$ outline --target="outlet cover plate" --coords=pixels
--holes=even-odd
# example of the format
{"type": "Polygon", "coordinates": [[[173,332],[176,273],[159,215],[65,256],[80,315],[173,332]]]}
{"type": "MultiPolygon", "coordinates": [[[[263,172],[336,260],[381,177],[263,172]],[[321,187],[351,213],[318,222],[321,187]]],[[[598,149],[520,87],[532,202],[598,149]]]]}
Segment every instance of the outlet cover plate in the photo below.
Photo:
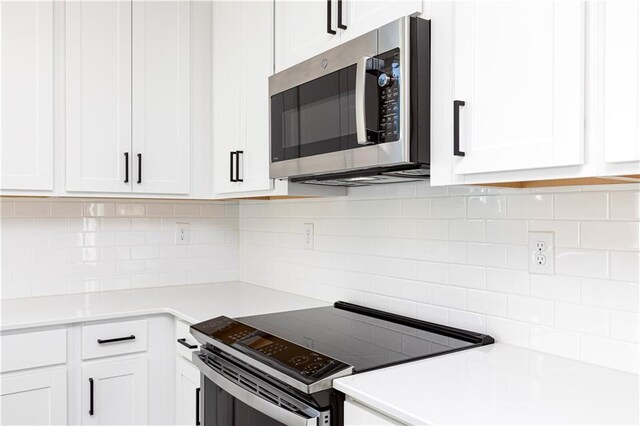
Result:
{"type": "Polygon", "coordinates": [[[555,257],[554,236],[554,232],[529,232],[528,244],[529,266],[529,273],[553,275],[555,274],[555,257]]]}
{"type": "Polygon", "coordinates": [[[303,246],[305,250],[306,249],[312,250],[314,247],[314,227],[313,223],[305,223],[304,226],[303,246]]]}
{"type": "Polygon", "coordinates": [[[175,229],[175,245],[189,245],[189,223],[183,223],[177,222],[175,229]]]}

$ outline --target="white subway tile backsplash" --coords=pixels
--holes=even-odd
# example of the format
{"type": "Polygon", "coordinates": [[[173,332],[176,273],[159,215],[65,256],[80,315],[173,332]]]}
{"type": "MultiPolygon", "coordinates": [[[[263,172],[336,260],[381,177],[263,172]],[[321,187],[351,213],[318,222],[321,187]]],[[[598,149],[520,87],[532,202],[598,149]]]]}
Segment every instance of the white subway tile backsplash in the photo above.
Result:
{"type": "Polygon", "coordinates": [[[516,244],[525,245],[528,243],[528,226],[527,221],[521,220],[486,220],[486,243],[516,244]]]}
{"type": "Polygon", "coordinates": [[[500,219],[506,218],[506,196],[472,196],[468,198],[467,205],[467,218],[500,219]]]}
{"type": "Polygon", "coordinates": [[[175,212],[175,208],[173,203],[151,203],[146,205],[146,217],[173,217],[175,212]]]}
{"type": "Polygon", "coordinates": [[[470,243],[467,246],[467,263],[474,265],[480,265],[492,267],[503,268],[507,266],[507,246],[495,244],[470,243]]]}
{"type": "Polygon", "coordinates": [[[639,222],[607,221],[584,221],[581,227],[581,247],[607,250],[633,250],[637,251],[640,247],[640,226],[639,222]]]}
{"type": "Polygon", "coordinates": [[[583,278],[581,291],[582,297],[582,303],[586,305],[603,307],[613,309],[624,310],[638,312],[640,307],[638,302],[640,299],[639,282],[628,282],[607,280],[583,278]]]}
{"type": "Polygon", "coordinates": [[[481,220],[469,220],[456,219],[448,221],[448,231],[449,232],[448,239],[454,241],[483,242],[485,241],[485,221],[481,220]]]}
{"type": "Polygon", "coordinates": [[[467,199],[463,197],[445,197],[441,198],[431,198],[431,216],[434,218],[445,218],[449,219],[454,218],[462,218],[466,217],[466,205],[467,199]]]}
{"type": "Polygon", "coordinates": [[[116,203],[116,216],[140,217],[145,215],[145,205],[137,203],[116,203]]]}
{"type": "Polygon", "coordinates": [[[476,290],[469,290],[467,294],[467,309],[472,312],[480,313],[494,316],[503,317],[507,316],[507,295],[492,292],[476,290]]]}
{"type": "Polygon", "coordinates": [[[605,309],[555,302],[555,326],[562,329],[574,331],[586,334],[605,336],[609,336],[609,311],[605,309]]]}
{"type": "Polygon", "coordinates": [[[188,202],[189,208],[180,212],[185,214],[197,211],[197,217],[187,219],[194,221],[190,246],[174,246],[173,234],[176,219],[174,215],[176,202],[156,201],[144,204],[139,202],[110,200],[26,199],[1,199],[5,214],[2,218],[2,255],[3,277],[0,298],[10,298],[112,290],[144,286],[188,283],[187,269],[202,278],[208,275],[212,281],[220,277],[237,279],[238,257],[238,219],[227,206],[238,203],[221,202],[209,210],[208,203],[188,202]],[[161,250],[163,246],[180,247],[180,252],[168,257],[161,250]],[[201,232],[207,242],[200,245],[201,232]],[[167,222],[167,231],[162,230],[163,220],[167,222]],[[162,260],[166,266],[159,267],[157,261],[162,260]],[[180,255],[186,262],[175,262],[180,255]],[[162,269],[163,277],[156,272],[162,269]],[[228,210],[232,216],[225,216],[228,210]]]}
{"type": "Polygon", "coordinates": [[[585,335],[581,336],[580,345],[580,358],[585,361],[602,365],[613,368],[632,372],[637,374],[639,372],[640,356],[637,344],[633,344],[617,340],[585,335]]]}
{"type": "Polygon", "coordinates": [[[522,271],[507,269],[502,269],[486,268],[486,288],[491,291],[505,293],[525,295],[529,294],[529,273],[522,271]]]}
{"type": "Polygon", "coordinates": [[[84,202],[83,207],[84,217],[92,217],[90,216],[99,217],[108,217],[115,216],[115,203],[95,202],[84,202]]]}
{"type": "Polygon", "coordinates": [[[433,304],[445,307],[461,309],[466,309],[467,305],[467,293],[466,289],[437,284],[433,284],[431,287],[431,295],[433,304]]]}
{"type": "Polygon", "coordinates": [[[486,319],[486,333],[490,334],[496,341],[522,347],[529,347],[529,341],[530,325],[527,323],[506,319],[489,316],[486,319]]]}
{"type": "Polygon", "coordinates": [[[521,195],[509,195],[507,198],[507,218],[512,219],[553,219],[553,195],[549,194],[523,194],[521,195]]]}
{"type": "Polygon", "coordinates": [[[15,203],[11,201],[7,201],[2,199],[0,199],[0,217],[13,217],[14,215],[14,209],[15,203]]]}
{"type": "Polygon", "coordinates": [[[623,280],[636,282],[640,281],[640,252],[610,252],[610,279],[623,280]]]}
{"type": "Polygon", "coordinates": [[[27,199],[3,198],[2,203],[2,298],[148,287],[240,279],[333,302],[342,299],[445,324],[491,334],[496,340],[631,371],[635,368],[629,360],[638,348],[638,285],[640,278],[640,253],[632,232],[638,232],[638,186],[627,189],[603,187],[522,190],[476,187],[431,188],[427,182],[358,189],[347,197],[297,200],[227,202],[27,199]],[[532,231],[554,231],[556,247],[556,275],[540,275],[528,273],[527,232],[532,231]],[[190,245],[174,245],[175,222],[190,223],[190,245]],[[315,223],[315,250],[302,250],[303,223],[315,223]],[[614,360],[597,350],[596,340],[620,349],[614,360]]]}
{"type": "Polygon", "coordinates": [[[482,289],[486,288],[485,269],[480,267],[453,264],[455,265],[449,265],[449,284],[469,288],[482,289]]]}
{"type": "Polygon", "coordinates": [[[633,220],[637,221],[640,220],[640,191],[614,191],[610,193],[610,218],[613,220],[633,220]]]}
{"type": "Polygon", "coordinates": [[[611,337],[617,339],[628,341],[634,343],[640,342],[640,315],[635,313],[616,311],[611,311],[611,337]]]}
{"type": "Polygon", "coordinates": [[[546,300],[527,297],[523,296],[509,295],[508,298],[508,311],[507,316],[511,319],[522,321],[534,324],[553,325],[554,319],[554,306],[553,302],[546,300]]]}
{"type": "Polygon", "coordinates": [[[553,276],[545,275],[531,274],[530,281],[531,295],[540,298],[579,304],[581,295],[580,278],[576,277],[557,275],[553,276]]]}
{"type": "Polygon", "coordinates": [[[36,201],[24,201],[16,202],[14,208],[14,215],[17,217],[48,217],[50,212],[50,206],[48,201],[40,200],[36,201]]]}
{"type": "Polygon", "coordinates": [[[609,273],[608,262],[608,253],[605,251],[559,248],[556,251],[556,273],[560,274],[599,278],[607,278],[609,273]]]}
{"type": "Polygon", "coordinates": [[[448,314],[448,325],[455,327],[465,329],[480,333],[484,333],[486,329],[486,317],[483,315],[473,313],[454,309],[449,309],[448,314]]]}
{"type": "Polygon", "coordinates": [[[530,345],[531,349],[571,358],[579,358],[580,344],[580,336],[579,334],[542,326],[536,326],[532,325],[530,332],[530,345]]]}
{"type": "Polygon", "coordinates": [[[580,222],[576,221],[569,221],[529,220],[529,231],[541,231],[554,232],[554,243],[556,247],[579,247],[580,241],[580,222]]]}
{"type": "Polygon", "coordinates": [[[574,193],[562,193],[554,195],[554,219],[560,219],[597,220],[606,220],[608,217],[608,192],[576,192],[574,193]]]}
{"type": "Polygon", "coordinates": [[[83,217],[83,206],[81,202],[55,202],[50,204],[50,215],[53,217],[83,217]]]}

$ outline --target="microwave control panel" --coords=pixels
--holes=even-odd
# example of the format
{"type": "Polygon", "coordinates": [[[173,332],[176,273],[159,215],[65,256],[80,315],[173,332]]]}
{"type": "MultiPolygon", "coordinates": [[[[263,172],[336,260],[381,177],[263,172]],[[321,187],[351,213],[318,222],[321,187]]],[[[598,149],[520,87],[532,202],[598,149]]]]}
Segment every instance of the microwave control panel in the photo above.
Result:
{"type": "Polygon", "coordinates": [[[397,48],[381,54],[371,59],[370,71],[376,79],[378,102],[378,120],[377,143],[398,141],[400,137],[400,116],[401,112],[400,95],[401,91],[400,66],[400,50],[397,48]]]}

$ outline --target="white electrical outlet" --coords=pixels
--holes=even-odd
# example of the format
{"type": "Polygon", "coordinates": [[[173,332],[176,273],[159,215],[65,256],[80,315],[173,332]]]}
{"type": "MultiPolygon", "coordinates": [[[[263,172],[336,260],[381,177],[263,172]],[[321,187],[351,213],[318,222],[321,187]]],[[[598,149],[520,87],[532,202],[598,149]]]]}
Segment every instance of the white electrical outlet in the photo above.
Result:
{"type": "Polygon", "coordinates": [[[529,270],[531,273],[552,275],[555,274],[555,267],[554,232],[530,232],[529,235],[528,245],[529,259],[529,270]]]}
{"type": "Polygon", "coordinates": [[[313,249],[314,245],[314,225],[311,223],[305,223],[304,226],[304,240],[303,245],[305,249],[313,249]]]}
{"type": "Polygon", "coordinates": [[[175,245],[189,245],[189,223],[176,223],[175,232],[175,245]]]}

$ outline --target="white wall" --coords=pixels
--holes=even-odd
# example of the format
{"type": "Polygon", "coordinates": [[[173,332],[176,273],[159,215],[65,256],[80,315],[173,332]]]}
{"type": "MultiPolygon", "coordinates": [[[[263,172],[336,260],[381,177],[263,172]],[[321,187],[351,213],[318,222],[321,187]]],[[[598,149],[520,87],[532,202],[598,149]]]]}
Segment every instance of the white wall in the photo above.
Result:
{"type": "Polygon", "coordinates": [[[0,203],[2,208],[0,221],[2,279],[0,289],[0,299],[171,285],[202,283],[235,280],[238,275],[238,202],[180,202],[73,199],[1,198],[0,203]],[[174,245],[175,222],[186,222],[190,224],[190,245],[174,245]]]}
{"type": "Polygon", "coordinates": [[[638,330],[640,255],[639,244],[640,185],[623,185],[526,190],[489,189],[478,187],[429,188],[428,183],[411,183],[353,189],[348,198],[240,202],[240,278],[245,281],[330,301],[341,299],[432,321],[491,334],[500,341],[630,371],[638,371],[638,330]],[[527,240],[529,230],[555,231],[557,253],[555,276],[528,274],[527,240]],[[303,250],[303,223],[313,223],[315,228],[315,250],[303,250]]]}

